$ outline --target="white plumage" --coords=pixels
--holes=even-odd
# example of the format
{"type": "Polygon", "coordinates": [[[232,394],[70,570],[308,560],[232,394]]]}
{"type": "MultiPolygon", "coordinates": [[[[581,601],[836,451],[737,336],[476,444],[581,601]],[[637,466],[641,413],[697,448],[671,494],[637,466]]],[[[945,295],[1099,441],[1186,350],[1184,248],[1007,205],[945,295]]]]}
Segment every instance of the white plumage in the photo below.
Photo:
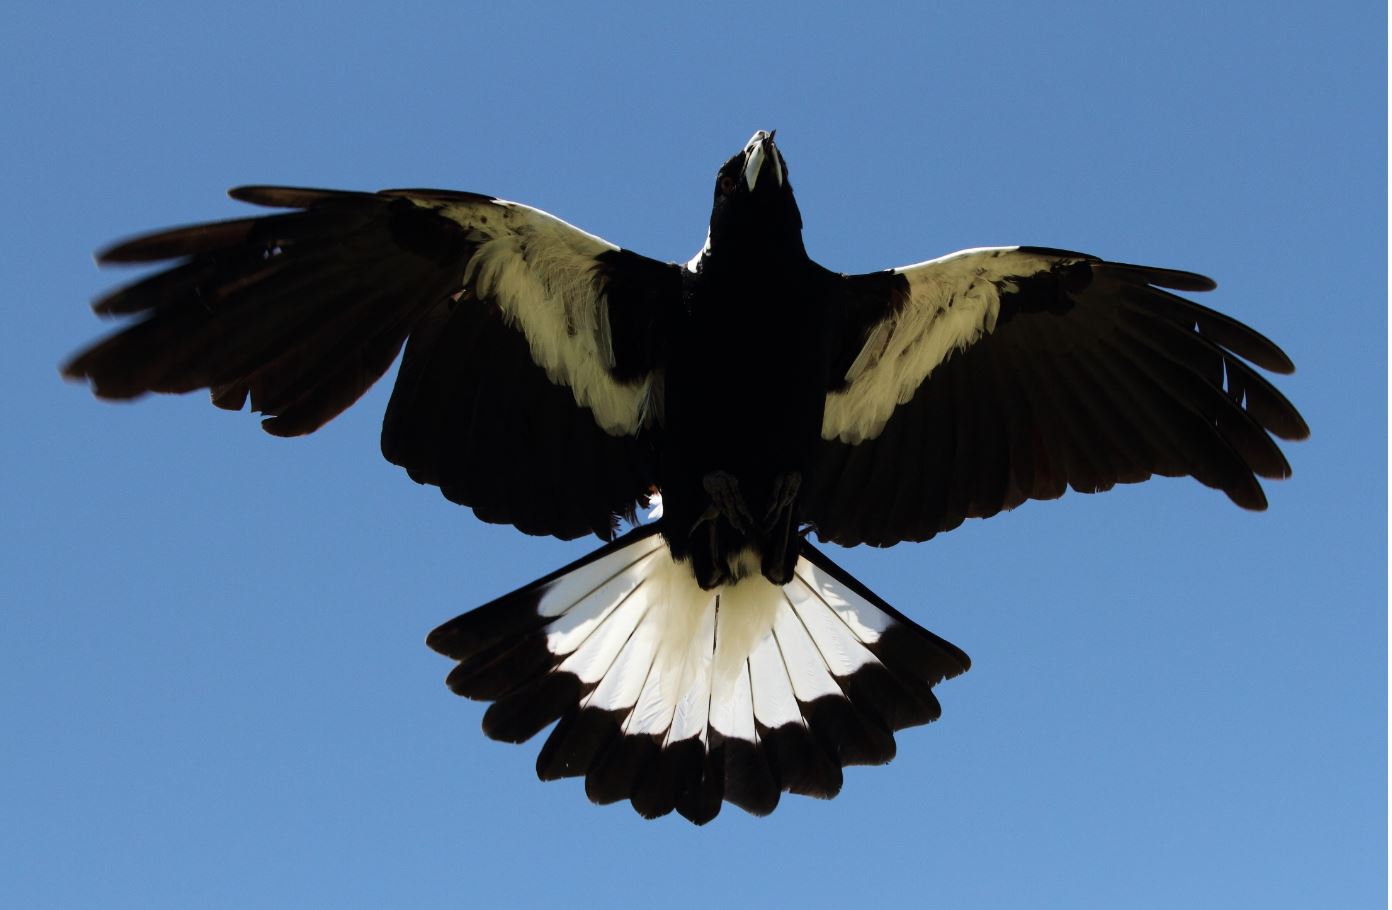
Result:
{"type": "Polygon", "coordinates": [[[877,324],[845,375],[848,386],[827,396],[821,437],[853,444],[877,437],[897,407],[910,399],[927,377],[954,352],[964,349],[995,329],[1000,307],[1001,292],[1015,290],[1014,278],[1037,275],[1069,260],[1012,247],[970,249],[892,270],[909,281],[909,297],[904,306],[877,324]]]}
{"type": "Polygon", "coordinates": [[[799,559],[795,581],[781,588],[756,575],[713,591],[701,590],[686,567],[672,559],[660,536],[650,535],[556,580],[538,603],[538,614],[551,618],[545,629],[547,647],[559,660],[555,672],[570,673],[594,688],[581,701],[582,707],[628,713],[623,725],[626,735],[659,734],[668,742],[707,737],[710,728],[729,738],[755,739],[755,722],[770,728],[805,721],[799,705],[827,696],[846,697],[838,681],[879,660],[868,647],[895,621],[875,606],[804,559],[799,559]]]}
{"type": "Polygon", "coordinates": [[[428,200],[412,200],[461,224],[481,245],[466,270],[462,284],[475,287],[476,296],[495,300],[508,322],[522,331],[528,341],[534,360],[556,384],[570,388],[578,405],[592,409],[597,425],[612,435],[631,435],[641,424],[647,383],[621,384],[608,371],[615,365],[604,295],[596,295],[595,257],[620,248],[545,212],[516,202],[495,200],[441,204],[428,200]]]}

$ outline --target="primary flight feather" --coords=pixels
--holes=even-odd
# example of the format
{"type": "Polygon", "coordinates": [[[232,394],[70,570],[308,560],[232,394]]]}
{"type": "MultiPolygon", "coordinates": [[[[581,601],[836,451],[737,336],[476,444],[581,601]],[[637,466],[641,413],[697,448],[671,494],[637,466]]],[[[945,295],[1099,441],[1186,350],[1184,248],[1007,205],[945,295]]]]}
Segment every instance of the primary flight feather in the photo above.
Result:
{"type": "Polygon", "coordinates": [[[771,133],[760,131],[718,171],[706,244],[686,265],[659,262],[620,248],[529,206],[471,193],[413,189],[369,193],[245,186],[231,196],[285,213],[178,228],[129,240],[99,254],[101,263],[168,263],[167,268],[97,300],[96,311],[134,320],[63,367],[105,399],[208,388],[218,407],[261,411],[265,430],[285,437],[313,432],[357,400],[405,350],[382,428],[383,455],[487,521],[568,539],[592,533],[612,542],[584,559],[437,628],[427,642],[458,663],[447,681],[458,694],[493,702],[483,721],[488,736],[520,743],[555,722],[536,763],[542,779],[582,775],[595,802],[629,801],[648,818],[676,811],[701,824],[728,800],[757,815],[772,811],[784,790],[829,798],[839,790],[843,765],[889,761],[896,730],[938,717],[934,685],[969,668],[967,655],[900,614],[812,546],[806,535],[846,545],[916,541],[1024,502],[1163,476],[1192,476],[1250,510],[1267,506],[1259,480],[1291,473],[1274,439],[1303,439],[1309,431],[1295,408],[1253,367],[1288,374],[1294,366],[1276,345],[1251,328],[1172,293],[1212,290],[1203,276],[1040,247],[979,248],[879,273],[845,276],[809,259],[786,163],[771,133]],[[615,540],[618,524],[661,493],[662,517],[615,540]]]}

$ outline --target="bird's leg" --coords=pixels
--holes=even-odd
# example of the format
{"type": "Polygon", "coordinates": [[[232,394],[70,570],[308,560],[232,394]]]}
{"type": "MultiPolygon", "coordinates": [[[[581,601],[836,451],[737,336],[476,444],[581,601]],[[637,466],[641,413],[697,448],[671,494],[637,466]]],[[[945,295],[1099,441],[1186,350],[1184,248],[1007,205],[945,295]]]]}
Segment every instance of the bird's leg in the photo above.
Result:
{"type": "Polygon", "coordinates": [[[768,501],[768,505],[762,526],[767,530],[773,528],[775,524],[787,524],[791,513],[791,507],[799,492],[802,478],[800,472],[787,472],[778,475],[774,478],[768,501]]]}
{"type": "Polygon", "coordinates": [[[728,568],[720,551],[717,523],[718,517],[703,516],[695,525],[690,536],[691,545],[690,554],[693,572],[700,587],[706,590],[717,588],[728,580],[728,568]]]}
{"type": "Polygon", "coordinates": [[[718,517],[723,515],[735,531],[748,537],[757,524],[744,499],[740,489],[738,479],[725,471],[715,471],[705,475],[702,480],[705,491],[709,499],[709,506],[700,519],[714,522],[718,517]]]}
{"type": "Polygon", "coordinates": [[[763,527],[765,532],[761,569],[763,575],[776,584],[786,584],[791,580],[799,548],[793,541],[793,506],[802,480],[798,471],[777,475],[774,480],[763,527]]]}

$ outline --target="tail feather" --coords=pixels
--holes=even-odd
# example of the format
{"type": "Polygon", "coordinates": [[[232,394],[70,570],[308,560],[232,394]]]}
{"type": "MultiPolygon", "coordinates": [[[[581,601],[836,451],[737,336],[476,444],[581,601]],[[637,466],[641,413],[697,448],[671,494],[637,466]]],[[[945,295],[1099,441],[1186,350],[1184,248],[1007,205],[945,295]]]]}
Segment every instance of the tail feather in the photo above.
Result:
{"type": "Polygon", "coordinates": [[[430,634],[428,645],[458,662],[447,683],[459,695],[491,702],[483,727],[491,738],[520,743],[556,722],[536,761],[541,780],[584,776],[587,796],[599,804],[628,799],[644,818],[677,812],[700,825],[714,817],[726,800],[758,816],[774,811],[783,790],[828,799],[841,790],[843,765],[887,763],[895,755],[894,731],[936,719],[941,712],[932,687],[969,668],[966,654],[901,615],[804,540],[793,580],[781,587],[754,577],[710,591],[699,588],[687,565],[673,561],[655,525],[639,529],[555,573],[444,624],[430,634]]]}

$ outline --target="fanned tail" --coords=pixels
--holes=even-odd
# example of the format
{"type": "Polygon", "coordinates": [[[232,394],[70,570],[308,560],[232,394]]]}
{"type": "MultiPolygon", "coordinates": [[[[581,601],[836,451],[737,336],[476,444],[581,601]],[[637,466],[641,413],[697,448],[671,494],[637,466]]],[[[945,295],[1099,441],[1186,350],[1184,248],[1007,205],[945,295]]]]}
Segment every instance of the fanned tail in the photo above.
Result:
{"type": "Polygon", "coordinates": [[[688,565],[673,561],[656,525],[649,524],[544,578],[439,626],[427,639],[430,647],[459,662],[447,682],[458,695],[495,702],[484,715],[484,732],[492,738],[521,743],[558,720],[537,759],[537,773],[544,780],[584,776],[588,796],[598,804],[627,799],[649,819],[676,811],[699,825],[716,816],[725,800],[759,816],[773,811],[783,790],[828,799],[841,790],[843,765],[885,763],[895,755],[894,731],[936,719],[941,711],[932,686],[969,668],[965,653],[907,619],[804,540],[793,581],[781,588],[757,576],[707,592],[698,587],[688,565]]]}

